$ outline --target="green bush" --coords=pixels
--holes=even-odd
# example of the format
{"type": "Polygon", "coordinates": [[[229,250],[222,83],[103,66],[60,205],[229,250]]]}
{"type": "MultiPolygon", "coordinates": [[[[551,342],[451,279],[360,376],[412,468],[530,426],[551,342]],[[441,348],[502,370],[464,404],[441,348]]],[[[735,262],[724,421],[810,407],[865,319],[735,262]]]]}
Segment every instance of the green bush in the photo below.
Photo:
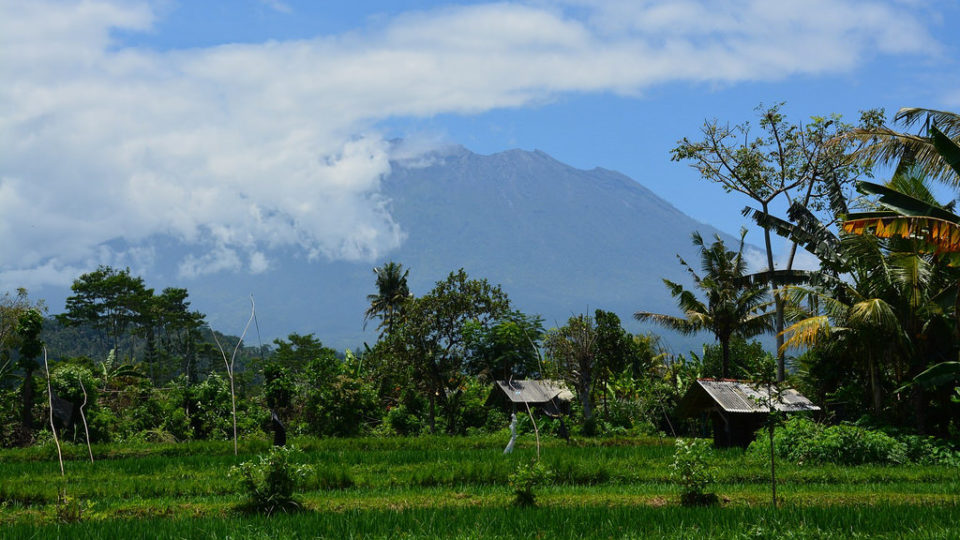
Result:
{"type": "Polygon", "coordinates": [[[199,439],[208,439],[227,440],[232,438],[232,424],[231,395],[228,381],[216,373],[211,373],[205,380],[189,388],[185,399],[189,400],[191,408],[190,413],[191,427],[195,437],[199,439]]]}
{"type": "MultiPolygon", "coordinates": [[[[776,429],[774,437],[775,452],[778,456],[798,464],[807,463],[832,463],[842,465],[881,464],[896,464],[908,462],[908,446],[883,432],[850,425],[825,426],[801,417],[794,417],[776,429]]],[[[769,456],[769,440],[765,437],[753,442],[747,451],[753,454],[763,456],[769,456]]]]}
{"type": "Polygon", "coordinates": [[[675,443],[675,450],[674,461],[671,467],[671,476],[681,484],[681,503],[686,506],[697,505],[708,505],[717,503],[717,495],[705,491],[714,480],[715,472],[708,464],[707,459],[710,443],[702,439],[693,439],[689,440],[677,439],[675,443]]]}
{"type": "Polygon", "coordinates": [[[530,464],[522,463],[518,464],[516,471],[509,476],[509,484],[515,495],[514,504],[518,506],[536,506],[536,496],[535,489],[539,486],[547,483],[551,480],[553,475],[551,471],[539,461],[530,464]]]}
{"type": "Polygon", "coordinates": [[[385,424],[389,426],[392,431],[397,434],[402,436],[419,435],[423,428],[423,423],[420,417],[410,412],[403,403],[397,406],[389,409],[384,419],[385,424]]]}
{"type": "Polygon", "coordinates": [[[272,447],[268,453],[255,460],[246,462],[230,469],[230,476],[236,479],[241,490],[245,492],[247,499],[241,507],[242,510],[262,513],[270,515],[278,511],[287,512],[297,510],[301,507],[294,497],[295,490],[303,483],[310,471],[310,466],[294,464],[294,459],[302,453],[294,447],[272,447]]]}
{"type": "Polygon", "coordinates": [[[307,401],[307,421],[312,434],[319,436],[333,436],[348,437],[361,435],[382,417],[382,409],[380,409],[375,386],[365,379],[352,377],[348,375],[337,375],[323,385],[309,391],[307,401]]]}
{"type": "Polygon", "coordinates": [[[943,465],[960,466],[960,453],[945,442],[932,436],[928,436],[907,435],[898,438],[906,447],[907,458],[912,462],[930,465],[935,465],[939,464],[943,465]]]}

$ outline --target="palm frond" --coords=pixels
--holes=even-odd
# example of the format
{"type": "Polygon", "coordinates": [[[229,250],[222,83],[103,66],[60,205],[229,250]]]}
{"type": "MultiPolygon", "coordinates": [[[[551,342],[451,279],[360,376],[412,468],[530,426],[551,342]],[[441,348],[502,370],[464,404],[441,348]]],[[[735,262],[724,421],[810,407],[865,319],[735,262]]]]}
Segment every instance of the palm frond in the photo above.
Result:
{"type": "Polygon", "coordinates": [[[692,334],[702,329],[691,321],[684,318],[668,315],[641,311],[633,314],[635,319],[642,322],[651,322],[660,326],[680,332],[682,334],[692,334]]]}
{"type": "Polygon", "coordinates": [[[784,329],[783,334],[785,338],[781,352],[791,349],[798,348],[808,348],[813,346],[819,342],[819,340],[829,338],[834,330],[828,317],[824,315],[820,315],[804,319],[784,329]]]}
{"type": "Polygon", "coordinates": [[[856,303],[850,307],[848,318],[850,325],[865,328],[870,328],[887,333],[900,332],[900,326],[899,321],[892,307],[889,303],[879,298],[872,298],[856,303]]]}
{"type": "Polygon", "coordinates": [[[891,213],[860,213],[848,215],[848,220],[843,223],[843,231],[855,235],[872,234],[879,238],[907,238],[921,240],[933,246],[935,251],[941,253],[955,253],[960,252],[960,223],[933,217],[923,216],[901,216],[891,213]]]}
{"type": "Polygon", "coordinates": [[[930,123],[939,127],[949,137],[955,139],[960,137],[960,114],[952,112],[925,108],[908,107],[899,109],[894,118],[894,122],[907,129],[913,128],[930,123]]]}
{"type": "Polygon", "coordinates": [[[943,160],[958,176],[950,183],[953,185],[960,183],[960,145],[950,138],[934,125],[930,129],[934,146],[941,156],[943,160]]]}

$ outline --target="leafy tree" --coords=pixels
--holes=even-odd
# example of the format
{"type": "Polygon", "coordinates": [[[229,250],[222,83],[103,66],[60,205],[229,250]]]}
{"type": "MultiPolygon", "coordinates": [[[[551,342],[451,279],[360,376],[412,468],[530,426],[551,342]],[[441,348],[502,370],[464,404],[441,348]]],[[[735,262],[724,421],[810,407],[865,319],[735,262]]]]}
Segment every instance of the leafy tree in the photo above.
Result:
{"type": "Polygon", "coordinates": [[[73,326],[89,324],[101,331],[109,341],[112,348],[119,350],[121,339],[131,326],[143,323],[144,315],[153,296],[153,290],[146,288],[142,278],[132,276],[129,268],[121,270],[101,265],[97,270],[82,275],[72,283],[71,289],[74,294],[66,299],[65,312],[56,317],[62,324],[73,326]]]}
{"type": "Polygon", "coordinates": [[[303,335],[296,333],[292,333],[287,336],[286,340],[280,339],[273,340],[276,348],[269,360],[293,374],[301,373],[308,368],[315,371],[322,371],[319,376],[332,376],[336,372],[339,361],[335,350],[324,346],[322,342],[312,334],[303,335]]]}
{"type": "Polygon", "coordinates": [[[554,360],[563,379],[575,388],[583,411],[584,425],[589,431],[594,424],[592,400],[592,396],[597,376],[597,329],[592,318],[587,315],[578,315],[570,318],[565,326],[549,331],[544,343],[548,356],[554,360]]]}
{"type": "Polygon", "coordinates": [[[263,366],[264,388],[264,395],[268,408],[277,412],[286,410],[291,407],[294,394],[294,382],[288,370],[276,362],[269,361],[263,366]]]}
{"type": "Polygon", "coordinates": [[[16,294],[12,295],[7,292],[0,296],[0,366],[11,360],[11,353],[16,350],[19,342],[17,332],[20,316],[30,310],[36,310],[42,313],[46,312],[46,308],[43,302],[31,303],[28,296],[28,291],[23,288],[18,288],[16,294]]]}
{"type": "MultiPolygon", "coordinates": [[[[886,163],[896,158],[899,162],[894,178],[885,186],[861,182],[857,188],[865,194],[878,195],[878,211],[847,215],[843,225],[844,232],[858,235],[871,234],[880,238],[907,240],[915,252],[933,253],[933,258],[912,257],[914,264],[910,265],[912,281],[929,281],[930,271],[924,275],[919,272],[925,267],[935,269],[937,260],[945,258],[954,266],[960,259],[960,217],[953,212],[953,203],[947,206],[937,203],[922,179],[929,177],[960,188],[960,115],[949,112],[913,108],[900,110],[894,120],[908,127],[924,120],[927,136],[914,136],[896,132],[884,127],[871,132],[867,130],[854,134],[873,142],[858,157],[864,160],[877,159],[886,163]],[[933,265],[921,264],[933,261],[933,265]]],[[[951,289],[956,337],[960,339],[960,283],[951,289]]],[[[924,385],[915,386],[914,397],[919,412],[924,401],[919,394],[924,385]]],[[[917,377],[925,366],[920,362],[913,362],[912,376],[917,377]]],[[[911,308],[919,308],[915,286],[911,308]]],[[[934,298],[945,296],[945,290],[934,298]]],[[[926,312],[937,315],[936,309],[926,312]]],[[[913,331],[911,335],[921,335],[913,331]]]]}
{"type": "Polygon", "coordinates": [[[17,320],[16,333],[18,340],[19,366],[24,372],[23,386],[21,392],[22,405],[21,414],[21,420],[24,430],[31,431],[33,427],[32,420],[33,400],[35,392],[33,378],[33,372],[40,367],[36,360],[41,355],[43,346],[40,336],[43,324],[43,317],[40,311],[36,309],[28,309],[20,314],[17,320]]]}
{"type": "Polygon", "coordinates": [[[377,294],[368,295],[367,299],[371,303],[364,315],[364,326],[369,319],[380,318],[381,322],[377,329],[389,334],[403,317],[404,307],[411,296],[407,282],[409,269],[404,270],[402,263],[388,262],[382,267],[374,267],[373,271],[376,275],[377,294]]]}
{"type": "Polygon", "coordinates": [[[316,380],[307,395],[307,420],[312,432],[320,436],[359,436],[365,427],[379,420],[382,414],[374,385],[365,379],[352,376],[346,373],[339,373],[330,379],[321,382],[316,380]]]}
{"type": "Polygon", "coordinates": [[[33,378],[33,373],[38,367],[36,360],[41,355],[42,345],[40,334],[43,324],[43,313],[46,309],[42,301],[33,303],[29,300],[27,289],[19,288],[14,296],[6,292],[0,298],[0,389],[6,381],[14,378],[15,371],[22,371],[23,375],[20,393],[19,411],[21,428],[16,437],[22,441],[28,440],[29,434],[33,427],[33,410],[35,390],[33,378]]]}
{"type": "Polygon", "coordinates": [[[467,368],[468,350],[464,332],[465,325],[472,322],[485,329],[511,312],[509,299],[499,286],[492,285],[484,279],[470,279],[464,270],[460,269],[441,281],[426,295],[409,302],[406,307],[406,317],[402,327],[395,327],[391,333],[392,349],[411,369],[410,375],[419,382],[429,401],[429,424],[432,431],[436,432],[435,419],[438,403],[445,413],[448,432],[456,431],[456,413],[462,397],[467,368]]]}
{"type": "MultiPolygon", "coordinates": [[[[841,138],[854,128],[837,116],[812,118],[806,125],[789,123],[780,110],[782,103],[768,108],[758,107],[761,135],[754,137],[749,122],[732,126],[714,121],[705,122],[702,129],[703,139],[695,142],[683,137],[672,151],[672,160],[689,162],[706,179],[720,184],[726,191],[743,194],[759,205],[763,214],[769,214],[772,205],[781,198],[789,202],[798,200],[803,207],[822,205],[828,194],[824,188],[827,183],[843,184],[868,171],[870,165],[846,159],[854,140],[841,138]]],[[[767,279],[772,289],[777,281],[769,226],[764,228],[764,241],[767,263],[767,279]]],[[[782,344],[781,334],[784,324],[782,301],[774,292],[778,351],[782,344]]],[[[861,127],[868,129],[880,124],[881,111],[869,111],[862,114],[861,127]]],[[[778,354],[778,381],[785,378],[783,355],[778,354]]],[[[793,244],[785,269],[792,270],[797,245],[793,244]]]]}
{"type": "Polygon", "coordinates": [[[745,231],[743,230],[738,251],[728,251],[720,238],[707,248],[698,232],[693,234],[693,244],[699,248],[703,276],[699,275],[686,261],[680,259],[681,264],[686,268],[693,278],[695,285],[706,298],[706,303],[697,298],[693,291],[687,290],[680,284],[663,279],[684,315],[680,317],[641,311],[635,313],[635,319],[642,321],[650,321],[685,334],[691,334],[704,330],[712,332],[722,348],[721,376],[727,378],[730,372],[730,341],[735,336],[750,338],[770,330],[773,313],[766,311],[767,299],[765,288],[745,279],[746,262],[743,257],[745,231]]]}
{"type": "Polygon", "coordinates": [[[544,332],[541,316],[530,316],[518,311],[513,311],[491,325],[485,326],[474,320],[466,321],[464,325],[464,344],[467,350],[467,370],[469,374],[481,376],[489,380],[506,380],[512,378],[526,378],[541,372],[539,361],[539,343],[544,332]]]}
{"type": "MultiPolygon", "coordinates": [[[[754,375],[771,360],[771,353],[765,350],[762,343],[758,341],[750,341],[735,335],[730,342],[730,370],[729,377],[737,379],[754,379],[754,375]]],[[[709,377],[722,377],[722,348],[717,344],[704,344],[701,358],[703,375],[709,377]]]]}
{"type": "Polygon", "coordinates": [[[206,324],[204,314],[190,309],[187,290],[183,288],[166,288],[158,295],[153,295],[147,302],[141,315],[140,331],[146,338],[146,355],[152,369],[160,355],[169,355],[180,362],[181,372],[189,374],[195,370],[203,329],[206,324]]]}
{"type": "Polygon", "coordinates": [[[635,336],[623,329],[620,319],[615,313],[597,309],[595,315],[597,337],[595,342],[598,386],[602,393],[605,415],[607,410],[608,393],[614,389],[622,390],[623,384],[627,384],[632,389],[638,390],[648,382],[653,370],[661,365],[662,354],[657,336],[651,334],[635,336]],[[618,380],[619,385],[611,385],[610,380],[618,380]]]}

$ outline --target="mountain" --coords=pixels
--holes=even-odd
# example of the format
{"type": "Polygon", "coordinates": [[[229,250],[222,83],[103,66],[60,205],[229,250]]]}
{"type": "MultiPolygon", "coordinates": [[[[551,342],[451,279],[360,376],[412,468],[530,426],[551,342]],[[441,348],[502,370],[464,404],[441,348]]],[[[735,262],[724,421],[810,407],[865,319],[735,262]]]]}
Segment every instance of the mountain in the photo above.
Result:
{"type": "MultiPolygon", "coordinates": [[[[420,296],[451,271],[463,267],[471,277],[481,277],[502,285],[518,309],[543,315],[547,327],[563,324],[569,316],[600,308],[617,312],[629,330],[639,330],[630,314],[639,309],[676,313],[676,308],[660,278],[689,282],[676,258],[677,253],[692,263],[698,260],[689,236],[697,230],[708,240],[718,233],[733,248],[737,241],[714,228],[690,218],[633,179],[607,169],[580,170],[561,163],[541,151],[511,150],[491,155],[478,155],[462,147],[453,147],[411,160],[394,162],[391,174],[382,181],[382,192],[390,201],[390,211],[408,236],[400,248],[375,263],[311,261],[296,253],[272,254],[272,268],[263,274],[220,274],[190,279],[176,278],[174,267],[158,268],[156,276],[145,276],[148,284],[159,289],[166,285],[188,287],[195,308],[207,314],[211,325],[226,333],[239,334],[249,314],[248,292],[256,297],[258,321],[264,342],[291,332],[315,333],[325,344],[339,348],[375,341],[374,322],[366,332],[361,329],[367,294],[375,292],[372,266],[391,259],[410,269],[410,291],[420,296]]],[[[674,336],[667,340],[676,352],[686,352],[711,336],[682,339],[674,336]]],[[[160,252],[177,250],[175,244],[160,248],[160,252]]],[[[47,297],[54,310],[63,304],[47,297]]],[[[172,255],[159,260],[180,260],[172,255]]]]}

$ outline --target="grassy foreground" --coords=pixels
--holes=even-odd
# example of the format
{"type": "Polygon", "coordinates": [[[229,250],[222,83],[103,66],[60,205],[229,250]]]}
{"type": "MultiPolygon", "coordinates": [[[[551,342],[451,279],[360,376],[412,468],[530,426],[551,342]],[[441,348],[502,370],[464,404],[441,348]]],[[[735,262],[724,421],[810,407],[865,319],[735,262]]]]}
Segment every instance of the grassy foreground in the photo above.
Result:
{"type": "Polygon", "coordinates": [[[714,489],[724,500],[715,508],[684,508],[677,505],[678,491],[668,472],[673,453],[672,440],[642,439],[547,441],[542,449],[544,462],[556,473],[553,484],[538,491],[539,508],[513,508],[507,478],[520,462],[536,456],[532,441],[521,441],[513,455],[503,456],[504,435],[456,438],[438,437],[295,441],[314,470],[301,497],[303,512],[270,517],[241,515],[234,509],[242,496],[226,474],[230,467],[268,448],[264,441],[247,441],[236,458],[230,442],[94,447],[97,463],[84,462],[86,447],[67,447],[66,481],[61,480],[53,447],[0,451],[0,538],[253,538],[322,537],[343,538],[452,537],[475,538],[612,538],[649,537],[690,538],[756,538],[774,535],[790,538],[910,537],[923,538],[960,538],[960,472],[955,467],[914,465],[845,467],[778,464],[778,491],[783,505],[776,512],[769,507],[768,465],[736,450],[713,452],[718,481],[714,489]],[[58,522],[58,491],[62,488],[83,511],[80,523],[58,522]]]}

